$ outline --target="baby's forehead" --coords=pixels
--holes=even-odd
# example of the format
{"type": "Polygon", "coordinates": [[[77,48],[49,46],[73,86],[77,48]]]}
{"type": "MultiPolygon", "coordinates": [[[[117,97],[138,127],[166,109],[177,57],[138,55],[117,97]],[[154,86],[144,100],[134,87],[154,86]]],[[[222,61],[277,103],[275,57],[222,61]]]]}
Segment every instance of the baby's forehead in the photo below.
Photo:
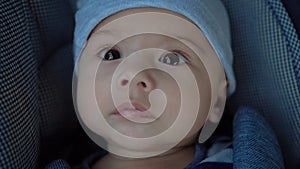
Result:
{"type": "MultiPolygon", "coordinates": [[[[113,25],[112,21],[118,18],[125,20],[126,17],[122,17],[122,16],[139,12],[144,12],[146,11],[160,13],[160,16],[165,12],[165,15],[174,16],[173,21],[176,22],[181,22],[185,25],[184,30],[190,29],[190,31],[183,32],[181,27],[176,24],[169,25],[173,23],[160,17],[157,17],[152,17],[150,21],[145,19],[135,23],[127,21],[134,26],[129,26],[129,29],[125,30],[121,23],[115,24],[118,28],[116,33],[126,31],[128,36],[142,32],[145,30],[161,31],[162,30],[152,29],[160,22],[161,26],[166,24],[170,26],[165,29],[165,34],[171,36],[177,33],[187,34],[198,42],[195,46],[203,46],[204,50],[208,47],[214,50],[216,55],[222,63],[225,69],[229,82],[229,93],[232,94],[235,89],[235,80],[232,66],[233,58],[230,40],[230,29],[229,18],[225,7],[222,2],[217,0],[211,1],[212,0],[191,1],[187,2],[183,1],[142,0],[133,0],[128,3],[120,3],[119,1],[103,0],[100,1],[86,1],[87,3],[82,4],[76,14],[76,23],[74,37],[74,61],[76,66],[81,55],[88,46],[90,39],[97,39],[95,38],[90,38],[93,32],[93,34],[107,24],[113,25]],[[140,25],[145,25],[137,32],[135,28],[140,25]],[[156,22],[157,24],[153,26],[156,22]]],[[[212,57],[204,57],[207,55],[203,55],[203,60],[208,60],[212,57]]],[[[119,40],[127,37],[120,36],[119,40]]]]}
{"type": "MultiPolygon", "coordinates": [[[[149,7],[139,7],[137,8],[129,8],[124,10],[118,11],[112,14],[100,21],[92,31],[87,41],[92,37],[97,40],[93,42],[97,42],[100,39],[106,39],[110,40],[113,39],[117,39],[112,48],[117,44],[122,44],[122,47],[127,41],[127,44],[133,44],[132,41],[137,40],[143,48],[144,47],[159,48],[165,50],[174,49],[182,50],[189,55],[193,55],[193,57],[198,57],[189,46],[191,44],[196,48],[200,49],[201,53],[204,54],[206,50],[212,50],[203,33],[199,27],[186,17],[176,12],[169,10],[161,8],[149,7]],[[167,34],[159,29],[155,29],[155,33],[145,33],[139,34],[144,31],[139,29],[140,32],[136,34],[131,32],[130,38],[125,38],[127,39],[120,38],[119,34],[121,34],[128,29],[128,23],[136,26],[143,23],[155,27],[162,27],[170,29],[167,34]],[[142,23],[136,23],[134,20],[132,23],[132,18],[127,20],[124,24],[119,24],[118,23],[119,27],[108,26],[113,22],[117,22],[122,21],[122,17],[130,18],[130,15],[136,14],[146,17],[150,15],[140,15],[142,13],[156,13],[163,14],[159,16],[169,16],[168,19],[170,20],[161,21],[163,17],[158,18],[154,18],[153,22],[150,23],[146,20],[142,20],[142,23]],[[192,27],[197,30],[194,34],[191,34],[189,28],[192,27]],[[204,41],[208,43],[197,43],[199,44],[194,43],[196,41],[204,41]],[[176,25],[171,22],[178,23],[173,20],[182,20],[176,25]],[[196,33],[198,35],[202,35],[196,39],[198,40],[194,39],[196,33]],[[153,25],[158,23],[160,24],[164,23],[165,25],[153,25]],[[171,26],[176,26],[176,29],[171,26]]],[[[126,52],[131,51],[126,48],[124,48],[126,52]]],[[[145,28],[146,30],[149,28],[145,28]]]]}

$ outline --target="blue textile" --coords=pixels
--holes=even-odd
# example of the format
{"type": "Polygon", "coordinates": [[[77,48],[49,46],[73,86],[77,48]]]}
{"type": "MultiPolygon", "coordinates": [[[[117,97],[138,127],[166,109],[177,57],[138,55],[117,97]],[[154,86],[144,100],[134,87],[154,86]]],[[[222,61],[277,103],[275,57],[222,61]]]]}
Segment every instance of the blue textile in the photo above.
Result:
{"type": "MultiPolygon", "coordinates": [[[[284,168],[283,161],[279,145],[276,137],[272,129],[262,116],[255,112],[254,110],[245,107],[239,109],[234,117],[233,126],[233,141],[230,145],[230,139],[222,137],[222,138],[216,140],[210,147],[205,147],[196,143],[195,149],[196,148],[194,159],[185,169],[205,169],[224,168],[222,169],[231,168],[265,168],[280,169],[284,168]]],[[[83,169],[89,169],[91,165],[107,153],[105,152],[99,152],[98,154],[94,154],[85,160],[82,166],[83,169]]],[[[49,167],[51,167],[50,163],[49,167]]]]}
{"type": "MultiPolygon", "coordinates": [[[[210,150],[209,149],[205,147],[198,144],[195,144],[195,154],[193,159],[190,164],[189,164],[183,169],[195,169],[214,168],[231,169],[232,167],[232,157],[231,160],[229,161],[223,162],[222,159],[224,157],[221,157],[221,159],[216,158],[214,159],[210,157],[207,156],[206,152],[210,150]],[[203,160],[208,158],[210,158],[210,160],[206,161],[203,160]]],[[[87,158],[83,163],[81,169],[90,169],[93,164],[102,157],[108,153],[105,152],[101,152],[94,154],[87,158]]],[[[213,156],[216,154],[222,154],[225,156],[231,155],[232,156],[232,154],[226,154],[222,153],[223,151],[223,149],[218,149],[213,156]]],[[[229,142],[227,142],[229,146],[228,147],[224,148],[226,149],[229,147],[231,147],[232,148],[230,140],[229,142]]],[[[216,145],[220,143],[217,141],[214,143],[216,145]]]]}
{"type": "Polygon", "coordinates": [[[234,68],[238,87],[228,102],[228,108],[233,114],[240,105],[252,107],[264,116],[275,132],[281,146],[286,168],[300,168],[300,86],[300,40],[297,35],[295,28],[281,0],[267,0],[263,1],[257,0],[243,0],[239,1],[227,0],[222,0],[228,12],[230,19],[232,43],[232,47],[234,56],[234,68]]]}
{"type": "Polygon", "coordinates": [[[275,135],[272,129],[262,116],[256,113],[255,111],[248,108],[240,108],[236,114],[234,119],[233,128],[233,154],[234,168],[249,168],[247,169],[256,168],[265,168],[280,169],[284,168],[283,161],[279,144],[275,135]]]}
{"type": "Polygon", "coordinates": [[[68,163],[63,160],[59,159],[61,160],[57,160],[46,166],[45,169],[69,169],[71,168],[68,163]]]}
{"type": "Polygon", "coordinates": [[[235,79],[232,67],[233,58],[231,48],[230,29],[228,16],[225,8],[219,0],[205,0],[189,1],[187,4],[185,1],[173,0],[117,0],[112,1],[112,0],[87,0],[83,1],[79,1],[78,4],[79,8],[76,14],[76,24],[74,37],[75,67],[75,74],[77,71],[77,63],[82,49],[89,35],[94,27],[106,17],[119,11],[130,8],[143,7],[154,7],[166,9],[176,12],[185,16],[193,21],[202,31],[216,52],[224,68],[226,73],[229,85],[227,94],[230,95],[234,92],[236,86],[235,79]]]}

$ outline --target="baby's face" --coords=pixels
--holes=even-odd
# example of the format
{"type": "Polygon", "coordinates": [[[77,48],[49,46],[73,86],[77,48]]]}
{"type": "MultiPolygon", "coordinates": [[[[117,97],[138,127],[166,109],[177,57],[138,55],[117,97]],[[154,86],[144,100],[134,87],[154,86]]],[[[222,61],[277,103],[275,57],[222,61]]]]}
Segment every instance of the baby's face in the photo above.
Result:
{"type": "Polygon", "coordinates": [[[211,85],[207,68],[203,65],[210,64],[216,72],[220,72],[220,76],[224,80],[225,76],[222,68],[215,53],[202,33],[192,22],[178,14],[161,9],[151,8],[139,8],[122,11],[110,16],[103,21],[93,30],[81,55],[78,66],[78,85],[77,100],[79,117],[89,130],[104,137],[108,148],[115,153],[132,157],[138,154],[142,157],[149,156],[153,153],[166,151],[174,146],[180,146],[190,144],[196,139],[199,131],[206,121],[211,104],[211,85]]]}

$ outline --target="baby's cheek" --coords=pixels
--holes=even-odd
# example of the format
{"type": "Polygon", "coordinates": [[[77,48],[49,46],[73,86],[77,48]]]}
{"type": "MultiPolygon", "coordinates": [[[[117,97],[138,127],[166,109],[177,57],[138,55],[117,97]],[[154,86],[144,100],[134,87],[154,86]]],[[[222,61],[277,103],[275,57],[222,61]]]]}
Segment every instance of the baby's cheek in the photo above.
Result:
{"type": "Polygon", "coordinates": [[[95,81],[95,94],[97,102],[99,109],[102,114],[107,114],[113,108],[109,108],[113,105],[111,93],[111,77],[109,76],[102,76],[102,77],[98,75],[95,81]]]}

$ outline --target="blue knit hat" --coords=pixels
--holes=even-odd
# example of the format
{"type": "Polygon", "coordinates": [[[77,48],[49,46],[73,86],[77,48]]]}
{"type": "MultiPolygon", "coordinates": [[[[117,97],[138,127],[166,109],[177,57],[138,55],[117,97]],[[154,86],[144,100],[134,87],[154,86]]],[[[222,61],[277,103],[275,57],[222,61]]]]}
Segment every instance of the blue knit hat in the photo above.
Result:
{"type": "Polygon", "coordinates": [[[173,11],[183,15],[193,21],[202,31],[216,52],[224,68],[229,85],[227,93],[230,95],[234,92],[236,85],[234,74],[232,67],[233,57],[231,49],[230,29],[228,16],[222,3],[218,0],[143,0],[82,0],[77,3],[78,10],[76,14],[76,23],[74,39],[75,39],[74,46],[74,56],[75,68],[81,52],[81,51],[86,42],[89,35],[95,26],[105,18],[110,15],[124,9],[140,7],[154,7],[161,8],[173,11]]]}

